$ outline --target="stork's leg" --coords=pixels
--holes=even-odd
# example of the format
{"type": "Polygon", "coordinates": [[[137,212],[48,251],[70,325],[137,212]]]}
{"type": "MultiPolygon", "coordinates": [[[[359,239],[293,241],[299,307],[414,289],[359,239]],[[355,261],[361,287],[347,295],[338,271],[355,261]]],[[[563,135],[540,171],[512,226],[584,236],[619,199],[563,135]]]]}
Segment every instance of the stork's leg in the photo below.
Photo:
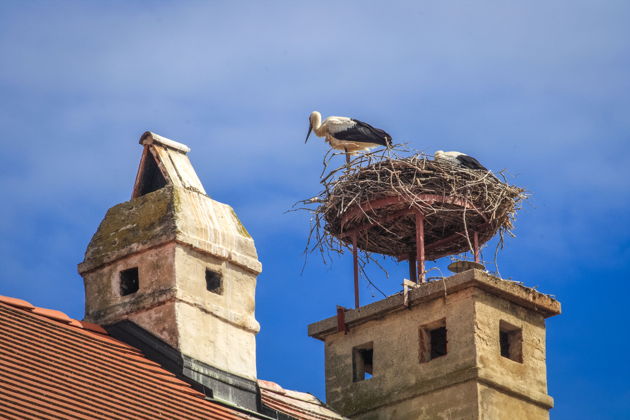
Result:
{"type": "Polygon", "coordinates": [[[347,148],[344,148],[346,157],[346,163],[349,164],[350,162],[350,155],[347,148]]]}

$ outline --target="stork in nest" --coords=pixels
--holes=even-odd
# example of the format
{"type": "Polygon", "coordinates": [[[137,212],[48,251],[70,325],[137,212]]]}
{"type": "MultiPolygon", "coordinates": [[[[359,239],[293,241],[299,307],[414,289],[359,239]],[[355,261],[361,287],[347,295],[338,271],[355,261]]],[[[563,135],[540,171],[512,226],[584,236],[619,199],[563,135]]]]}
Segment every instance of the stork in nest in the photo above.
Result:
{"type": "Polygon", "coordinates": [[[434,153],[435,160],[440,161],[446,162],[457,166],[475,170],[481,170],[488,171],[488,169],[486,168],[475,158],[460,152],[454,151],[445,152],[441,150],[439,150],[434,153]]]}
{"type": "Polygon", "coordinates": [[[379,146],[391,147],[392,143],[392,137],[384,131],[359,120],[347,117],[329,116],[322,123],[322,116],[318,111],[314,111],[310,114],[309,121],[309,129],[306,137],[305,144],[313,130],[318,137],[324,137],[333,149],[345,151],[346,155],[346,161],[349,162],[349,155],[354,154],[360,151],[366,151],[379,146]]]}

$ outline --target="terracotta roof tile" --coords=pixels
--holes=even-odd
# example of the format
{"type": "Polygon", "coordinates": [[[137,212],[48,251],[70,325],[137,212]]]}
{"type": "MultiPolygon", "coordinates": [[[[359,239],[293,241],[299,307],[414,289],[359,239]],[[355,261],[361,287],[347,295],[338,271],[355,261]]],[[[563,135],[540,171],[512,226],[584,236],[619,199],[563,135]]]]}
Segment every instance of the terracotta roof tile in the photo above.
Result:
{"type": "Polygon", "coordinates": [[[60,311],[49,309],[41,308],[36,306],[32,311],[32,312],[52,319],[70,324],[74,320],[64,313],[60,311]]]}
{"type": "Polygon", "coordinates": [[[26,301],[0,296],[0,418],[15,419],[41,418],[57,419],[240,419],[252,417],[208,400],[186,383],[147,358],[137,349],[113,338],[100,326],[72,319],[62,312],[35,307],[26,301]]]}
{"type": "Polygon", "coordinates": [[[79,321],[80,325],[81,324],[82,328],[95,332],[107,335],[108,334],[106,330],[100,326],[96,324],[84,321],[79,321]]]}
{"type": "Polygon", "coordinates": [[[345,418],[326,407],[324,403],[311,394],[284,389],[279,385],[271,381],[257,380],[261,391],[261,397],[262,401],[266,406],[294,417],[301,420],[339,420],[345,418]]]}
{"type": "Polygon", "coordinates": [[[0,302],[16,307],[30,310],[35,309],[35,306],[34,306],[28,302],[20,299],[9,297],[4,296],[0,296],[0,302]]]}

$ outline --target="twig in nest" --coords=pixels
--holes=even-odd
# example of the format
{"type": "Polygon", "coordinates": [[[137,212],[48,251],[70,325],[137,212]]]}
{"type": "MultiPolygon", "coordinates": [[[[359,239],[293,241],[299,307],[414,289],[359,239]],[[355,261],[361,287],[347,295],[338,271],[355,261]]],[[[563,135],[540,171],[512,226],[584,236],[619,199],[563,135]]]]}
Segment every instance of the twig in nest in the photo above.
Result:
{"type": "MultiPolygon", "coordinates": [[[[332,170],[322,176],[323,191],[313,199],[301,201],[301,205],[318,204],[315,208],[306,207],[312,215],[312,227],[309,235],[307,249],[318,249],[322,254],[341,253],[352,248],[348,232],[356,231],[358,248],[362,253],[361,265],[373,260],[368,254],[375,253],[398,257],[415,254],[415,211],[425,215],[425,253],[428,261],[472,250],[471,233],[477,232],[480,247],[498,232],[501,237],[498,246],[503,244],[503,235],[511,232],[517,211],[526,196],[523,189],[508,184],[489,172],[469,169],[430,159],[427,155],[410,151],[399,144],[391,148],[353,156],[350,162],[332,170]],[[390,199],[387,205],[373,207],[378,200],[390,199]]],[[[334,154],[325,158],[325,171],[334,154]]],[[[497,174],[505,181],[503,171],[497,174]]]]}

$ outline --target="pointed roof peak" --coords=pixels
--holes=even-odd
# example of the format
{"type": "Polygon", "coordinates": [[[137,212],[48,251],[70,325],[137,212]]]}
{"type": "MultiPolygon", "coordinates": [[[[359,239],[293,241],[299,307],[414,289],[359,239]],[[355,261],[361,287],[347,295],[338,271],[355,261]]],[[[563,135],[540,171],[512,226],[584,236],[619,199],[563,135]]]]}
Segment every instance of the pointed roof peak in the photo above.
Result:
{"type": "Polygon", "coordinates": [[[206,195],[205,190],[189,160],[187,154],[190,150],[189,146],[148,131],[141,136],[139,143],[145,147],[143,153],[134,185],[132,198],[136,198],[168,185],[185,188],[206,195]]]}
{"type": "Polygon", "coordinates": [[[187,154],[191,149],[186,145],[167,138],[159,135],[150,131],[146,131],[140,138],[139,144],[144,145],[148,145],[157,143],[162,146],[182,152],[183,154],[187,154]]]}

